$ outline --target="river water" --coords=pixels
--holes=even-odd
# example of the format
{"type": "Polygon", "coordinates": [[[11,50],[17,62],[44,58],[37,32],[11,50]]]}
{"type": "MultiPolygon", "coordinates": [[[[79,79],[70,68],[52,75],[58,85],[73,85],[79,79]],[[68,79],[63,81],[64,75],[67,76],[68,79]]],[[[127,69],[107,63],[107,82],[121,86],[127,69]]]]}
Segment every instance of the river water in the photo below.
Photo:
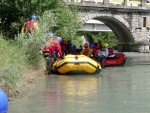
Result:
{"type": "Polygon", "coordinates": [[[122,67],[112,67],[103,69],[100,74],[94,75],[80,75],[64,76],[56,75],[48,76],[45,78],[41,79],[31,93],[23,99],[9,104],[9,113],[150,113],[150,54],[134,53],[125,53],[127,56],[127,60],[126,64],[122,67]]]}

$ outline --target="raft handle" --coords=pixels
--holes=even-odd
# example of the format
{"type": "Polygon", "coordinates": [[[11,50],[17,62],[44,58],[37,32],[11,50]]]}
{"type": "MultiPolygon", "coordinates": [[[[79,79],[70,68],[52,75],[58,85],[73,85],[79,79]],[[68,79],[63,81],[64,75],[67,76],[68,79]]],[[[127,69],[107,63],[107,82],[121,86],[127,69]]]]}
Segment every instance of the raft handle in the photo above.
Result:
{"type": "Polygon", "coordinates": [[[76,54],[75,59],[78,60],[78,56],[76,54]]]}

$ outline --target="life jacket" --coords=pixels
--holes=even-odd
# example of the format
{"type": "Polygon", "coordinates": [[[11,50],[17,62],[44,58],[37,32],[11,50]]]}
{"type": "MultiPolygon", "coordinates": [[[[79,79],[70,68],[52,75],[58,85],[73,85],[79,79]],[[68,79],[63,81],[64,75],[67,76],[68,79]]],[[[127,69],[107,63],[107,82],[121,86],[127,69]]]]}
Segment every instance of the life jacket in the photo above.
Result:
{"type": "Polygon", "coordinates": [[[31,33],[31,32],[35,30],[34,23],[34,21],[30,21],[32,20],[28,21],[25,23],[25,32],[31,33]]]}
{"type": "Polygon", "coordinates": [[[98,50],[95,50],[93,55],[95,56],[93,57],[103,57],[102,51],[100,49],[96,49],[98,50]]]}
{"type": "Polygon", "coordinates": [[[47,52],[51,53],[52,57],[55,53],[56,47],[54,46],[57,46],[58,42],[53,38],[50,39],[46,42],[45,47],[43,50],[43,51],[47,51],[47,52]]]}
{"type": "Polygon", "coordinates": [[[83,51],[83,55],[86,55],[87,56],[89,52],[89,48],[85,48],[83,51]]]}
{"type": "Polygon", "coordinates": [[[112,47],[109,47],[108,50],[108,56],[114,55],[114,51],[112,47]]]}

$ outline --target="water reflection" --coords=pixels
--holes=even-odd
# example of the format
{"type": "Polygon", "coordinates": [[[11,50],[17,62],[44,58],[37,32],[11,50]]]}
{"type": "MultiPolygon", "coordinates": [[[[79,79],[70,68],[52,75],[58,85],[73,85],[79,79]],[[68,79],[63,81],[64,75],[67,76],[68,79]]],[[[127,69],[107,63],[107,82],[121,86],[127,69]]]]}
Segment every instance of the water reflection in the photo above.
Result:
{"type": "Polygon", "coordinates": [[[49,76],[44,79],[39,81],[36,87],[33,91],[31,95],[22,100],[15,103],[10,104],[9,109],[9,113],[149,113],[150,109],[150,70],[150,65],[137,65],[139,60],[134,60],[134,62],[127,63],[122,67],[112,67],[104,69],[99,75],[87,75],[65,76],[59,76],[57,75],[53,76],[49,76]]]}
{"type": "Polygon", "coordinates": [[[70,97],[73,96],[77,96],[84,97],[92,95],[95,93],[96,93],[96,92],[98,88],[98,86],[101,82],[101,78],[100,76],[98,80],[96,77],[87,77],[81,78],[81,77],[76,80],[73,80],[76,78],[72,77],[73,78],[69,77],[65,83],[64,82],[65,87],[64,91],[65,95],[70,96],[70,97]]]}
{"type": "Polygon", "coordinates": [[[83,109],[79,109],[82,105],[86,106],[90,106],[90,104],[88,101],[89,99],[93,100],[97,94],[97,91],[100,90],[99,86],[101,86],[101,76],[99,75],[95,75],[91,76],[87,75],[82,76],[78,75],[79,76],[52,76],[48,78],[47,79],[46,85],[47,87],[48,85],[46,94],[48,105],[46,106],[52,106],[49,108],[53,108],[54,109],[49,109],[49,113],[53,112],[69,113],[74,113],[78,108],[79,112],[82,112],[83,109]],[[56,78],[58,82],[56,82],[56,78]]]}

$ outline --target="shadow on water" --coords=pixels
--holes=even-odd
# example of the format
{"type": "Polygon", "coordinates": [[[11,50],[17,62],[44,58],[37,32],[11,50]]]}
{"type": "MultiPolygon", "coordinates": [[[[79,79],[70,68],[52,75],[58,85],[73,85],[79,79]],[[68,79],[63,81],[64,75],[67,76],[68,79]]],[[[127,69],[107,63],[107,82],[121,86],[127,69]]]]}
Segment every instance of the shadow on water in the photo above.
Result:
{"type": "Polygon", "coordinates": [[[126,65],[150,65],[150,54],[148,53],[142,54],[144,53],[136,53],[132,52],[134,53],[130,52],[132,53],[125,53],[127,57],[127,60],[126,65]]]}

